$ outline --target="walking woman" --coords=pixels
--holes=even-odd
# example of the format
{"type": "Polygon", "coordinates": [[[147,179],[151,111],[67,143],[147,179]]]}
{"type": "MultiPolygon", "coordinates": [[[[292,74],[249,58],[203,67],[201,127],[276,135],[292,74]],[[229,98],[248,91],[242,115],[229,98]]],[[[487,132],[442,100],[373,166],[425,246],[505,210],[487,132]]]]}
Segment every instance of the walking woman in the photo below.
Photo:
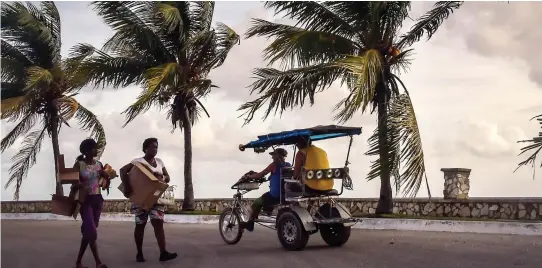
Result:
{"type": "MultiPolygon", "coordinates": [[[[142,249],[145,227],[149,218],[154,230],[155,236],[157,240],[160,253],[159,261],[166,261],[174,259],[177,257],[177,253],[171,253],[166,250],[165,234],[163,225],[164,221],[164,214],[166,209],[166,205],[155,204],[148,212],[134,205],[133,206],[135,217],[135,225],[134,236],[137,250],[136,261],[139,262],[144,262],[146,261],[143,255],[142,249]]],[[[120,169],[120,177],[125,186],[125,196],[130,197],[132,190],[128,178],[128,173],[134,165],[132,163],[137,162],[142,164],[150,170],[158,179],[168,183],[170,180],[169,175],[161,159],[155,157],[158,151],[158,140],[155,138],[148,138],[143,143],[142,149],[144,153],[143,157],[134,159],[131,163],[126,165],[120,169]]]]}
{"type": "Polygon", "coordinates": [[[81,143],[79,148],[81,155],[77,157],[74,167],[79,170],[79,177],[80,183],[72,187],[79,189],[79,196],[83,195],[80,211],[82,222],[81,228],[82,236],[79,253],[76,262],[76,268],[85,268],[82,264],[82,259],[88,245],[90,246],[97,268],[107,268],[107,266],[100,261],[97,244],[97,229],[103,205],[103,198],[101,194],[101,189],[99,185],[99,178],[102,177],[109,179],[108,173],[104,172],[103,165],[98,161],[94,159],[97,155],[97,143],[92,139],[84,139],[81,143]]]}

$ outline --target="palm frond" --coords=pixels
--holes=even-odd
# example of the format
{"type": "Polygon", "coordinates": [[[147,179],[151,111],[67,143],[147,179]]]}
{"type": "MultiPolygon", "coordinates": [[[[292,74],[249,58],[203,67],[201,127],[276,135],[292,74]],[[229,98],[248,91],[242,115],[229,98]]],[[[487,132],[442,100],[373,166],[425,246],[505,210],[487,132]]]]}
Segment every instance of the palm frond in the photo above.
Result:
{"type": "Polygon", "coordinates": [[[26,71],[24,64],[12,59],[2,57],[0,60],[0,63],[2,67],[1,70],[1,78],[3,82],[23,82],[25,77],[26,71]]]}
{"type": "Polygon", "coordinates": [[[24,179],[27,175],[30,168],[36,163],[36,159],[37,155],[41,148],[41,144],[43,140],[44,134],[47,128],[31,132],[25,138],[22,144],[22,146],[19,152],[13,156],[11,160],[13,163],[9,170],[10,176],[6,183],[4,187],[6,190],[12,183],[16,183],[14,194],[14,200],[18,200],[20,188],[24,179]]]}
{"type": "MultiPolygon", "coordinates": [[[[16,139],[22,135],[26,134],[35,124],[39,117],[36,113],[29,113],[2,139],[0,148],[1,148],[2,153],[3,152],[12,145],[16,140],[16,139]]],[[[3,107],[3,102],[2,105],[3,107]]]]}
{"type": "Polygon", "coordinates": [[[350,119],[357,111],[361,109],[362,113],[365,112],[367,107],[375,99],[377,83],[378,83],[382,76],[384,65],[384,60],[379,51],[373,49],[368,51],[362,56],[349,56],[336,62],[337,66],[347,69],[354,76],[353,86],[351,94],[336,105],[334,110],[339,110],[334,119],[341,122],[345,122],[350,119]]]}
{"type": "Polygon", "coordinates": [[[55,41],[53,34],[49,28],[47,27],[45,19],[42,11],[32,4],[28,2],[26,7],[20,4],[16,4],[18,13],[18,21],[21,26],[26,30],[31,29],[39,33],[39,39],[46,43],[51,43],[55,41]]]}
{"type": "Polygon", "coordinates": [[[37,66],[33,66],[33,67],[28,68],[27,74],[28,73],[25,90],[30,90],[35,88],[49,85],[53,80],[53,75],[49,70],[41,68],[42,67],[37,66]]]}
{"type": "Polygon", "coordinates": [[[269,1],[265,3],[265,7],[274,9],[276,15],[285,11],[285,16],[297,21],[296,25],[311,31],[318,31],[338,35],[349,39],[357,33],[354,28],[343,18],[328,8],[325,3],[321,3],[314,1],[269,1]]]}
{"type": "Polygon", "coordinates": [[[171,87],[180,86],[180,76],[183,68],[177,63],[171,62],[154,67],[149,69],[145,72],[146,82],[145,81],[146,86],[145,91],[146,91],[146,95],[151,96],[157,93],[158,90],[162,87],[167,86],[171,87]]]}
{"type": "Polygon", "coordinates": [[[234,46],[240,43],[240,36],[231,28],[225,24],[218,22],[216,28],[215,32],[216,38],[216,44],[214,56],[206,65],[206,69],[216,68],[222,65],[226,59],[229,52],[234,46]]]}
{"type": "Polygon", "coordinates": [[[206,108],[201,102],[199,99],[195,98],[195,100],[207,116],[209,119],[210,117],[210,116],[206,108]]]}
{"type": "Polygon", "coordinates": [[[58,39],[60,35],[54,34],[52,24],[47,15],[44,15],[43,10],[39,9],[29,2],[26,6],[18,2],[2,5],[2,39],[9,43],[14,44],[20,51],[24,51],[28,58],[35,64],[47,69],[52,67],[56,64],[60,63],[60,44],[58,39]]]}
{"type": "Polygon", "coordinates": [[[1,87],[0,91],[1,99],[2,101],[14,98],[24,97],[26,94],[23,89],[24,89],[24,84],[20,84],[8,82],[1,82],[1,87]]]}
{"type": "MultiPolygon", "coordinates": [[[[400,154],[401,150],[400,145],[400,136],[397,128],[392,127],[391,122],[388,117],[386,126],[388,135],[387,138],[387,148],[383,149],[387,151],[390,174],[393,178],[393,184],[395,187],[395,191],[397,194],[400,190],[400,173],[401,167],[400,154]]],[[[365,154],[369,156],[379,156],[380,146],[378,134],[378,127],[368,140],[369,148],[365,154]]],[[[371,180],[380,178],[383,171],[382,162],[378,157],[375,161],[371,161],[370,169],[367,175],[367,180],[371,180]]]]}
{"type": "MultiPolygon", "coordinates": [[[[18,96],[20,97],[15,97],[3,99],[1,102],[1,114],[3,115],[14,109],[20,105],[25,99],[25,97],[23,96],[18,96]]],[[[4,119],[4,116],[2,116],[2,119],[4,119]]]]}
{"type": "MultiPolygon", "coordinates": [[[[106,145],[106,138],[105,131],[102,125],[99,121],[96,115],[89,110],[80,104],[78,102],[76,106],[77,108],[75,116],[82,130],[91,132],[91,136],[95,139],[98,145],[98,157],[101,157],[106,145]]],[[[76,102],[75,100],[72,101],[76,102]]]]}
{"type": "Polygon", "coordinates": [[[166,27],[166,31],[168,32],[172,32],[179,29],[182,29],[182,18],[179,9],[178,9],[174,6],[168,4],[162,3],[157,3],[156,6],[157,10],[157,14],[160,15],[166,27]]]}
{"type": "Polygon", "coordinates": [[[370,47],[370,38],[372,33],[370,32],[372,14],[375,6],[379,2],[371,1],[329,1],[322,4],[352,27],[351,28],[354,34],[350,39],[357,41],[364,47],[370,47]]]}
{"type": "Polygon", "coordinates": [[[176,59],[166,47],[157,30],[154,26],[156,19],[155,13],[157,8],[155,7],[158,3],[154,2],[136,1],[116,2],[104,1],[91,2],[97,12],[103,19],[115,32],[112,38],[107,41],[103,48],[104,51],[118,54],[126,47],[134,47],[143,54],[153,56],[157,62],[162,63],[176,59]]]}
{"type": "Polygon", "coordinates": [[[392,71],[399,75],[406,73],[409,71],[412,60],[411,56],[413,55],[413,49],[407,49],[399,54],[399,55],[392,57],[391,58],[388,62],[388,63],[391,67],[392,71]]]}
{"type": "Polygon", "coordinates": [[[126,115],[126,121],[122,127],[124,127],[134,119],[140,114],[147,111],[149,109],[154,105],[161,106],[162,104],[160,97],[154,90],[154,92],[146,90],[144,91],[137,97],[136,102],[131,105],[125,110],[121,113],[126,115]]]}
{"type": "Polygon", "coordinates": [[[310,30],[288,25],[275,23],[259,19],[253,19],[251,27],[246,31],[246,37],[261,36],[275,39],[264,51],[264,58],[268,61],[270,65],[281,60],[281,66],[288,68],[300,67],[330,62],[348,55],[356,54],[359,50],[357,44],[346,38],[336,34],[326,32],[310,30]]]}
{"type": "Polygon", "coordinates": [[[56,99],[56,102],[60,115],[64,121],[67,121],[71,119],[77,113],[80,104],[72,97],[67,96],[63,96],[63,97],[56,99]]]}
{"type": "Polygon", "coordinates": [[[21,85],[14,85],[10,83],[2,83],[2,93],[1,114],[0,119],[4,120],[8,119],[8,122],[12,122],[16,121],[25,116],[29,113],[32,113],[33,108],[39,107],[39,105],[35,100],[36,95],[27,93],[22,90],[21,85]]]}
{"type": "Polygon", "coordinates": [[[390,108],[390,119],[393,127],[398,129],[400,135],[401,149],[400,161],[405,164],[398,182],[403,191],[404,195],[416,196],[426,173],[421,137],[413,106],[410,98],[408,94],[400,94],[390,108]]]}
{"type": "Polygon", "coordinates": [[[428,41],[441,25],[455,10],[460,8],[464,1],[439,1],[434,4],[433,9],[421,16],[411,28],[407,34],[403,35],[397,45],[399,49],[410,46],[421,39],[425,35],[428,41]]]}
{"type": "Polygon", "coordinates": [[[98,55],[82,62],[78,66],[77,72],[78,78],[93,84],[95,88],[109,86],[116,88],[122,87],[126,87],[132,84],[139,84],[145,81],[144,73],[152,65],[144,59],[132,57],[112,57],[108,55],[98,55]]]}
{"type": "Polygon", "coordinates": [[[80,63],[92,56],[95,55],[102,57],[110,58],[110,56],[106,53],[99,49],[98,49],[91,45],[87,43],[80,43],[73,46],[70,50],[70,51],[69,55],[67,59],[67,63],[70,64],[80,63]]]}
{"type": "Polygon", "coordinates": [[[200,32],[196,35],[190,38],[186,44],[186,60],[190,67],[189,68],[190,72],[187,78],[190,79],[197,76],[206,76],[208,72],[212,66],[209,62],[215,59],[215,54],[217,45],[216,40],[216,35],[215,31],[203,31],[205,32],[200,32]]]}
{"type": "Polygon", "coordinates": [[[44,1],[40,3],[41,7],[41,11],[43,16],[45,20],[46,25],[49,29],[53,37],[56,44],[55,50],[60,51],[62,42],[61,41],[61,24],[60,15],[54,1],[44,1]]]}
{"type": "Polygon", "coordinates": [[[256,93],[262,95],[255,100],[245,103],[237,110],[245,112],[240,116],[245,116],[245,124],[248,124],[253,118],[256,111],[268,102],[268,107],[263,115],[263,121],[274,111],[274,113],[280,112],[280,114],[288,108],[298,107],[303,107],[307,98],[312,106],[315,94],[327,88],[340,77],[346,73],[346,70],[334,64],[323,64],[303,68],[293,69],[286,71],[282,71],[271,68],[260,68],[255,70],[256,80],[250,85],[251,93],[256,93]]]}
{"type": "MultiPolygon", "coordinates": [[[[518,143],[528,143],[529,145],[522,147],[519,156],[525,153],[532,152],[532,154],[523,161],[518,164],[518,167],[513,171],[517,171],[520,167],[525,166],[532,163],[533,169],[533,180],[536,173],[535,171],[536,159],[539,154],[542,150],[542,132],[539,132],[539,136],[531,139],[527,140],[518,141],[518,143]]],[[[542,114],[536,116],[530,119],[536,119],[540,124],[542,129],[542,114]]],[[[540,166],[542,168],[542,161],[540,166]]]]}
{"type": "Polygon", "coordinates": [[[12,45],[6,41],[5,40],[1,40],[1,47],[0,51],[2,59],[10,59],[18,62],[26,67],[33,65],[33,63],[29,58],[26,52],[23,48],[17,47],[12,45]]]}
{"type": "Polygon", "coordinates": [[[98,54],[98,55],[108,57],[107,54],[97,49],[93,46],[89,44],[77,44],[71,48],[68,58],[63,62],[63,69],[67,82],[73,90],[79,89],[88,84],[91,78],[82,66],[81,64],[88,59],[93,55],[98,54]]]}
{"type": "MultiPolygon", "coordinates": [[[[394,180],[394,184],[397,192],[401,190],[404,196],[415,197],[424,179],[427,181],[421,137],[413,107],[408,94],[402,94],[395,97],[391,100],[389,115],[387,122],[388,131],[387,144],[387,151],[389,158],[390,170],[394,180]]],[[[369,139],[369,151],[365,154],[373,156],[378,155],[380,149],[377,129],[369,139]]],[[[367,178],[369,180],[379,178],[381,173],[383,172],[380,159],[372,162],[367,178]]],[[[431,196],[430,190],[428,186],[428,194],[431,196]]]]}
{"type": "Polygon", "coordinates": [[[213,17],[214,13],[215,3],[212,1],[195,1],[191,3],[190,18],[192,31],[197,33],[198,32],[206,31],[210,30],[213,17]]]}
{"type": "Polygon", "coordinates": [[[194,98],[198,99],[206,96],[210,93],[212,88],[217,88],[217,86],[213,85],[211,80],[207,79],[202,79],[198,80],[192,81],[180,89],[181,91],[185,91],[190,93],[194,95],[194,98]]]}
{"type": "Polygon", "coordinates": [[[410,10],[410,1],[387,1],[382,3],[381,1],[383,10],[381,20],[382,42],[388,46],[392,46],[394,39],[398,34],[403,24],[403,21],[408,17],[408,13],[410,10]]]}
{"type": "Polygon", "coordinates": [[[190,37],[198,33],[194,29],[192,18],[194,14],[193,10],[191,10],[191,6],[194,6],[193,2],[183,1],[170,2],[161,2],[161,4],[168,5],[168,9],[173,8],[176,10],[168,10],[172,13],[178,13],[180,19],[177,24],[172,24],[167,21],[158,8],[157,2],[154,2],[154,11],[157,16],[158,20],[154,22],[154,24],[165,46],[170,53],[176,57],[177,61],[183,60],[184,48],[190,37]]]}

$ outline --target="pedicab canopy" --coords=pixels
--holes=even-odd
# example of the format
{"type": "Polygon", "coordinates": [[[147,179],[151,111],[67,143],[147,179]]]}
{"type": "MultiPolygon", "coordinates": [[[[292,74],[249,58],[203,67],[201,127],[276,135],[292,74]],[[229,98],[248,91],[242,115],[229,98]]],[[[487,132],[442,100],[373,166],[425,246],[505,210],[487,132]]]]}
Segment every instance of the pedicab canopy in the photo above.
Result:
{"type": "Polygon", "coordinates": [[[362,134],[362,127],[348,127],[333,125],[328,125],[326,126],[316,126],[311,128],[291,130],[292,131],[286,131],[258,136],[257,140],[244,144],[239,145],[239,149],[242,151],[247,148],[266,148],[279,145],[291,145],[296,143],[300,138],[309,139],[312,141],[322,140],[362,134]]]}

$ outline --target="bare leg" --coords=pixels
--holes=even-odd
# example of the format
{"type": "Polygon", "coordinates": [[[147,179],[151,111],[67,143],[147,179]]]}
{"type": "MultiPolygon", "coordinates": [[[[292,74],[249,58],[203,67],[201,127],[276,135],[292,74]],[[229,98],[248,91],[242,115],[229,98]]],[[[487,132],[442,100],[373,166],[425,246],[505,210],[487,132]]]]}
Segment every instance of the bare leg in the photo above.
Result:
{"type": "Polygon", "coordinates": [[[93,255],[96,265],[96,267],[105,267],[102,263],[99,256],[97,246],[97,241],[95,240],[87,243],[90,245],[91,251],[93,255]]]}
{"type": "Polygon", "coordinates": [[[166,242],[165,241],[165,234],[163,226],[163,222],[160,220],[155,219],[151,219],[151,223],[154,229],[155,236],[157,240],[158,246],[161,253],[165,251],[166,251],[165,246],[166,242]]]}
{"type": "Polygon", "coordinates": [[[145,260],[143,256],[142,247],[144,236],[144,234],[146,223],[142,223],[144,224],[136,224],[135,227],[134,232],[134,236],[137,252],[136,261],[139,262],[145,262],[145,260]]]}
{"type": "Polygon", "coordinates": [[[79,268],[84,267],[82,264],[82,259],[86,250],[88,245],[88,240],[87,242],[84,238],[82,239],[81,240],[80,248],[76,262],[76,267],[79,268]]]}
{"type": "Polygon", "coordinates": [[[174,259],[177,257],[177,253],[170,253],[166,250],[166,246],[165,233],[163,226],[163,221],[159,219],[151,219],[151,223],[154,229],[155,236],[157,240],[158,245],[160,252],[160,261],[166,261],[174,259]]]}

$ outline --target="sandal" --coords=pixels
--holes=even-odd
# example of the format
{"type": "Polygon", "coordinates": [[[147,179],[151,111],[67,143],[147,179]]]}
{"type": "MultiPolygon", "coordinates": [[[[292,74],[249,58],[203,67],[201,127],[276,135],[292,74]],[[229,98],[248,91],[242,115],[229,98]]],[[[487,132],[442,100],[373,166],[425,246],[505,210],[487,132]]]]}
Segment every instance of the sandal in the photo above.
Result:
{"type": "Polygon", "coordinates": [[[159,259],[160,262],[163,262],[175,259],[179,255],[176,253],[172,253],[165,251],[161,253],[159,259]]]}

